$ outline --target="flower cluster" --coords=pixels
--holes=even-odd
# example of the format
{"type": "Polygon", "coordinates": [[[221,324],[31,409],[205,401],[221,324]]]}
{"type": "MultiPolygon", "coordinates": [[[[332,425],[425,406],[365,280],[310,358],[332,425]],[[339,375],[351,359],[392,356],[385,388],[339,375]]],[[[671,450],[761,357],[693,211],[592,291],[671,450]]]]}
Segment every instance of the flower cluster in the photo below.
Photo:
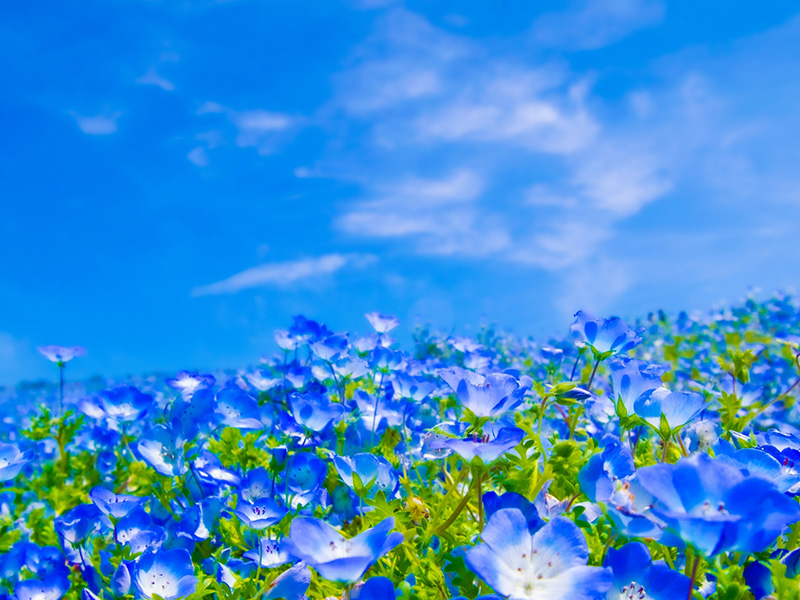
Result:
{"type": "Polygon", "coordinates": [[[779,296],[697,316],[654,314],[634,325],[580,311],[564,339],[518,340],[487,327],[474,339],[416,330],[412,351],[402,351],[391,336],[399,320],[376,312],[365,316],[373,332],[363,337],[335,331],[302,316],[274,336],[280,352],[236,373],[183,372],[112,382],[66,380],[68,363],[87,353],[82,347],[43,346],[39,351],[55,365],[53,386],[21,386],[0,393],[7,414],[0,424],[0,600],[204,600],[339,598],[367,600],[475,598],[644,600],[800,598],[800,412],[795,403],[800,386],[800,309],[791,297],[779,296]]]}

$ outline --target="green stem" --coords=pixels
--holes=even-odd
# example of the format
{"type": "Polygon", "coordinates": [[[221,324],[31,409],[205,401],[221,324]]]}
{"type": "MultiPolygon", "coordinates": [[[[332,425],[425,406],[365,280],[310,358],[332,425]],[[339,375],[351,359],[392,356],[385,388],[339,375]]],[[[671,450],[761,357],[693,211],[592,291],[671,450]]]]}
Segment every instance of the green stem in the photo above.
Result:
{"type": "Polygon", "coordinates": [[[63,394],[64,396],[63,389],[64,384],[63,375],[63,367],[64,369],[63,363],[59,363],[59,417],[63,417],[64,413],[63,408],[63,394]]]}
{"type": "Polygon", "coordinates": [[[587,391],[591,392],[591,387],[596,373],[600,363],[601,362],[599,358],[598,358],[595,363],[594,367],[587,385],[587,391]]]}
{"type": "Polygon", "coordinates": [[[381,376],[376,393],[376,400],[372,423],[371,434],[371,440],[370,447],[374,447],[374,439],[376,426],[376,422],[379,403],[380,398],[380,394],[382,390],[382,386],[385,373],[381,370],[381,376]]]}
{"type": "Polygon", "coordinates": [[[471,497],[473,489],[471,488],[465,495],[448,518],[444,523],[437,527],[436,532],[441,533],[445,531],[455,520],[467,505],[471,497]]]}
{"type": "Polygon", "coordinates": [[[479,471],[477,474],[477,497],[479,517],[479,528],[482,532],[484,521],[484,514],[482,498],[482,476],[483,474],[479,471]]]}
{"type": "Polygon", "coordinates": [[[700,555],[695,556],[690,578],[690,584],[687,597],[687,600],[692,600],[695,581],[700,560],[700,555]]]}

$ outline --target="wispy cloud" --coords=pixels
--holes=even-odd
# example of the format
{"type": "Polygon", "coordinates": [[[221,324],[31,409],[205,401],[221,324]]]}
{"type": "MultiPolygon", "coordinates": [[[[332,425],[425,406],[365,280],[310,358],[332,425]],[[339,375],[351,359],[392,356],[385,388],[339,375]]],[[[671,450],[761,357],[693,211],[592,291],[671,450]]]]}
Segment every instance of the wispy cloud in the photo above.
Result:
{"type": "Polygon", "coordinates": [[[362,254],[348,254],[332,253],[317,257],[281,262],[268,263],[247,269],[228,278],[214,283],[194,288],[191,295],[195,297],[202,296],[235,293],[245,289],[269,286],[285,287],[300,282],[319,279],[333,274],[347,267],[361,268],[375,262],[376,258],[370,255],[362,254]]]}
{"type": "Polygon", "coordinates": [[[660,22],[665,14],[665,6],[663,0],[573,0],[568,8],[563,11],[544,15],[537,19],[532,29],[533,37],[537,42],[549,46],[562,47],[571,50],[594,49],[602,47],[617,41],[634,31],[660,22]]]}
{"type": "Polygon", "coordinates": [[[137,78],[135,82],[143,85],[154,85],[166,91],[175,91],[175,84],[171,81],[159,75],[155,69],[149,69],[148,71],[138,78],[137,78]]]}
{"type": "Polygon", "coordinates": [[[71,110],[70,114],[77,120],[75,121],[82,132],[88,135],[108,135],[118,132],[117,120],[124,114],[119,111],[111,113],[108,112],[93,116],[82,116],[71,110]]]}
{"type": "Polygon", "coordinates": [[[485,185],[480,175],[473,171],[460,169],[438,179],[409,178],[392,184],[374,183],[375,197],[349,206],[336,222],[340,229],[355,236],[382,238],[413,238],[419,252],[428,254],[481,256],[495,253],[508,245],[510,237],[502,225],[477,203],[485,185]]]}

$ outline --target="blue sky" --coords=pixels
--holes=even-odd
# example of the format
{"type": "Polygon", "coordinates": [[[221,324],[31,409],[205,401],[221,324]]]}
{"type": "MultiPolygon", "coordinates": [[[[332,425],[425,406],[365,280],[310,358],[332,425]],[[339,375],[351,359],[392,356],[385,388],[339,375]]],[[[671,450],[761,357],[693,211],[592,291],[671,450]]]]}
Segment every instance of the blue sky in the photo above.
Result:
{"type": "Polygon", "coordinates": [[[800,269],[800,195],[797,142],[800,130],[800,13],[795,2],[753,3],[640,0],[543,2],[431,1],[97,1],[6,4],[0,26],[3,61],[0,253],[0,384],[52,375],[51,366],[35,353],[37,344],[85,345],[90,353],[72,365],[73,376],[243,366],[274,350],[272,332],[300,312],[340,330],[367,332],[366,311],[395,313],[403,322],[402,340],[419,319],[465,333],[490,320],[521,335],[563,333],[577,308],[635,318],[653,309],[694,310],[743,296],[751,285],[769,291],[796,286],[800,269]]]}

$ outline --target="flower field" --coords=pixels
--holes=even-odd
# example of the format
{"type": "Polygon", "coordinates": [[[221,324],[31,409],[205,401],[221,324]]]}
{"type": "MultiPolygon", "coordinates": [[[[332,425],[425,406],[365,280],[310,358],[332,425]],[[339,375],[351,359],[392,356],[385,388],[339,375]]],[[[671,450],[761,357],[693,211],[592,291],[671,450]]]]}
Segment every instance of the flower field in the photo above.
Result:
{"type": "Polygon", "coordinates": [[[416,330],[413,347],[403,349],[391,338],[398,319],[376,313],[365,315],[373,332],[363,336],[335,332],[302,316],[274,336],[281,352],[241,372],[207,374],[188,372],[114,382],[70,381],[70,363],[82,359],[83,347],[40,347],[61,383],[46,387],[21,387],[6,393],[0,440],[0,599],[33,600],[213,599],[248,600],[347,598],[353,600],[492,598],[564,600],[800,599],[800,415],[794,403],[800,387],[800,308],[791,296],[778,295],[692,316],[656,313],[634,324],[578,312],[561,340],[520,340],[485,327],[474,339],[439,335],[426,328],[416,330]]]}

